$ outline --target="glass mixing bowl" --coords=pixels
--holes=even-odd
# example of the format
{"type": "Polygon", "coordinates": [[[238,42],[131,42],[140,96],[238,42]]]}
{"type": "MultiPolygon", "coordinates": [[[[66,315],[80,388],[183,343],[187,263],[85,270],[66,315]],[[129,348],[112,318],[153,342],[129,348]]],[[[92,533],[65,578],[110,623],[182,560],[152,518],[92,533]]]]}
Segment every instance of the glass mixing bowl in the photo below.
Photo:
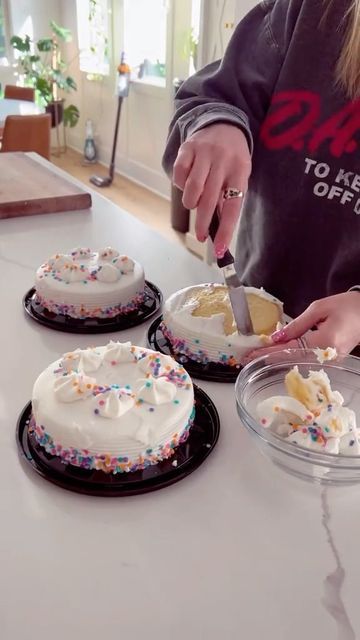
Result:
{"type": "Polygon", "coordinates": [[[287,471],[303,478],[324,482],[341,483],[360,482],[360,456],[327,453],[312,450],[286,441],[280,436],[259,424],[256,412],[256,408],[259,402],[275,395],[287,395],[284,380],[286,373],[297,364],[301,374],[306,375],[311,370],[324,370],[329,377],[332,389],[340,392],[344,398],[344,406],[354,410],[357,417],[357,426],[360,427],[360,358],[340,355],[334,360],[320,364],[313,350],[294,350],[288,349],[258,358],[245,366],[238,376],[235,387],[237,407],[241,422],[253,437],[260,450],[276,464],[287,471]]]}

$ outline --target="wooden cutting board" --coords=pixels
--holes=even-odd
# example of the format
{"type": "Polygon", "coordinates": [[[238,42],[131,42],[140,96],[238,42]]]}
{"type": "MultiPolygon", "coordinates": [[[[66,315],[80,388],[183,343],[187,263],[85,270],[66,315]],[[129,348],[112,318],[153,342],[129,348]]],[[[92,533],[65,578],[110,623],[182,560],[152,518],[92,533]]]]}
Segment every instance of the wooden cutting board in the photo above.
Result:
{"type": "Polygon", "coordinates": [[[87,193],[66,179],[58,175],[49,168],[25,153],[19,152],[0,153],[0,219],[4,218],[86,209],[91,207],[91,195],[87,193]]]}

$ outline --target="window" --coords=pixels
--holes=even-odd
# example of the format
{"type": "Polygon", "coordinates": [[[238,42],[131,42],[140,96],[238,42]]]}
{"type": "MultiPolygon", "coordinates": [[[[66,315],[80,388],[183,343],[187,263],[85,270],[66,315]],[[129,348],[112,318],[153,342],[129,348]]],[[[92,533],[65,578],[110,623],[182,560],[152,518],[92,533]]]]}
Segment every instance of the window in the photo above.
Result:
{"type": "Polygon", "coordinates": [[[191,28],[189,40],[189,75],[191,75],[197,71],[199,62],[198,57],[198,47],[200,32],[201,14],[202,4],[202,0],[192,0],[191,24],[191,28]]]}
{"type": "Polygon", "coordinates": [[[149,83],[165,86],[166,66],[165,67],[166,55],[167,13],[167,0],[124,0],[124,48],[126,59],[132,70],[132,77],[137,78],[149,83]]]}
{"type": "Polygon", "coordinates": [[[110,12],[108,0],[77,0],[76,6],[77,10],[78,43],[80,51],[80,70],[90,74],[109,75],[109,16],[110,12]]]}
{"type": "Polygon", "coordinates": [[[9,36],[8,32],[7,11],[6,0],[0,0],[0,64],[8,64],[8,36],[9,36]]]}

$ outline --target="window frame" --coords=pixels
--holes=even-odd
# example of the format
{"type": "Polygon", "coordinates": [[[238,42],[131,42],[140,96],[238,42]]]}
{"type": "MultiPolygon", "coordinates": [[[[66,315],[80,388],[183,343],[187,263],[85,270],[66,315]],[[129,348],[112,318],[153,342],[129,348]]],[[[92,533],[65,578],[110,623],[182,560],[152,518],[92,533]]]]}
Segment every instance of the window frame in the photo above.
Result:
{"type": "Polygon", "coordinates": [[[14,63],[15,59],[13,50],[10,44],[11,34],[10,36],[11,29],[11,25],[10,12],[8,0],[0,0],[2,3],[4,19],[5,41],[5,56],[0,58],[0,67],[6,67],[10,66],[14,63]]]}

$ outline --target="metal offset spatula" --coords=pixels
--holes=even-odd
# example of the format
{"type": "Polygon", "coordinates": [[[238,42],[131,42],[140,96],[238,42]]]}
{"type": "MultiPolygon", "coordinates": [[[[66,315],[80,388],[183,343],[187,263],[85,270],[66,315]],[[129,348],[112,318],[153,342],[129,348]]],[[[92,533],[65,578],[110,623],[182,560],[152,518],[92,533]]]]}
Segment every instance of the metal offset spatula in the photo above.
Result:
{"type": "MultiPolygon", "coordinates": [[[[221,269],[225,283],[228,288],[230,300],[238,332],[243,335],[253,335],[254,332],[250,315],[248,304],[244,287],[239,278],[235,270],[233,257],[228,249],[222,258],[216,258],[218,267],[221,269]]],[[[209,235],[213,242],[219,227],[219,211],[216,207],[209,229],[209,235]]]]}

